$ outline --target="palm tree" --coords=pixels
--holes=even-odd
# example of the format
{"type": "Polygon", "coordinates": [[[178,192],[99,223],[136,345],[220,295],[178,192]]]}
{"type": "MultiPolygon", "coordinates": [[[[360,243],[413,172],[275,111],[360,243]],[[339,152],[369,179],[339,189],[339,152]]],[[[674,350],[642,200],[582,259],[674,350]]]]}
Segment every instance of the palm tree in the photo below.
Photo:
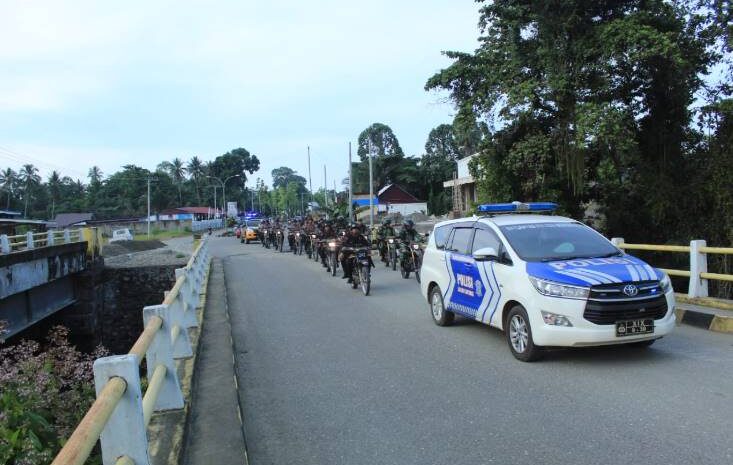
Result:
{"type": "Polygon", "coordinates": [[[198,204],[201,205],[200,181],[205,175],[205,168],[203,162],[197,156],[193,156],[188,163],[186,169],[191,179],[194,181],[198,204]]]}
{"type": "Polygon", "coordinates": [[[89,178],[91,183],[101,183],[101,181],[103,174],[101,170],[97,165],[91,167],[88,171],[88,175],[87,175],[89,178]]]}
{"type": "Polygon", "coordinates": [[[47,183],[47,186],[51,200],[52,201],[50,218],[54,218],[55,206],[58,202],[60,198],[60,192],[62,184],[61,176],[58,171],[54,170],[49,176],[47,183]]]}
{"type": "Polygon", "coordinates": [[[38,169],[32,164],[24,164],[19,173],[19,177],[24,186],[24,217],[27,217],[28,205],[31,193],[31,189],[35,186],[40,183],[41,179],[40,175],[38,173],[38,169]]]}
{"type": "Polygon", "coordinates": [[[176,157],[170,162],[164,161],[158,165],[158,169],[160,169],[167,172],[173,179],[178,188],[179,198],[179,206],[182,206],[182,183],[185,178],[186,169],[183,162],[180,158],[176,157]]]}
{"type": "Polygon", "coordinates": [[[7,200],[6,209],[9,210],[10,206],[11,197],[15,186],[17,182],[17,173],[11,168],[7,168],[4,170],[0,171],[0,187],[7,192],[7,200]]]}

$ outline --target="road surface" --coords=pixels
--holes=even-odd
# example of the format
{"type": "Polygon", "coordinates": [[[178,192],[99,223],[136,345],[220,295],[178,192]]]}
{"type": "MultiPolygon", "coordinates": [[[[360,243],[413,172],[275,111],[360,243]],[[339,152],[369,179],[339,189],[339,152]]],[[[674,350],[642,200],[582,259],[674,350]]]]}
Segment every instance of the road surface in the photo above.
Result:
{"type": "Polygon", "coordinates": [[[211,251],[223,258],[249,460],[251,464],[530,464],[733,464],[731,424],[733,417],[733,337],[684,326],[649,349],[599,348],[553,351],[541,362],[526,364],[512,358],[501,332],[460,318],[452,328],[434,326],[415,279],[405,280],[379,263],[374,275],[371,296],[365,297],[305,258],[264,249],[258,244],[243,245],[232,238],[214,238],[211,251]]]}

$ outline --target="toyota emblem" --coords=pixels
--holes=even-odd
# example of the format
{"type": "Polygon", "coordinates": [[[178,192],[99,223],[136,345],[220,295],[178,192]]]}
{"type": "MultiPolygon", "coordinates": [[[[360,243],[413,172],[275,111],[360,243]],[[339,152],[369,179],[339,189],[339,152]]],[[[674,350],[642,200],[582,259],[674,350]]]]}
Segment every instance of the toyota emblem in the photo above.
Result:
{"type": "Polygon", "coordinates": [[[638,287],[632,284],[627,284],[629,285],[624,286],[622,292],[626,295],[630,297],[635,297],[638,293],[638,287]]]}

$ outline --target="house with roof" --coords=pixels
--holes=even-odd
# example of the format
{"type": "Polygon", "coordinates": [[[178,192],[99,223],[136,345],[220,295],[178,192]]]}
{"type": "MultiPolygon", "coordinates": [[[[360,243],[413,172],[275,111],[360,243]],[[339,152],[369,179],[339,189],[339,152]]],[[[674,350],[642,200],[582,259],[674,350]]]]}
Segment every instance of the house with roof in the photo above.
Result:
{"type": "MultiPolygon", "coordinates": [[[[397,184],[389,184],[378,190],[373,200],[375,209],[375,213],[394,214],[398,213],[404,216],[414,213],[427,213],[427,203],[418,199],[403,187],[397,184]]],[[[353,195],[353,202],[356,207],[367,207],[366,215],[368,215],[369,197],[368,193],[359,193],[353,195]]]]}
{"type": "Polygon", "coordinates": [[[163,210],[157,216],[157,220],[194,220],[198,221],[218,217],[222,215],[223,211],[217,208],[216,210],[210,207],[192,206],[181,207],[163,210]]]}
{"type": "Polygon", "coordinates": [[[88,213],[58,213],[52,222],[51,221],[51,226],[59,229],[64,229],[73,227],[86,225],[89,221],[93,220],[94,214],[86,212],[88,213]]]}

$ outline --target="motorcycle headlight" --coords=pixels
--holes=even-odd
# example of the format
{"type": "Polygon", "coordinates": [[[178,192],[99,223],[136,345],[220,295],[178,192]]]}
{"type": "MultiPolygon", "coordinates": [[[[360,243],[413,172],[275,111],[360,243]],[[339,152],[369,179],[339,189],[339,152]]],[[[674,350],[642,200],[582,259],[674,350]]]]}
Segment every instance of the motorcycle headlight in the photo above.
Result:
{"type": "Polygon", "coordinates": [[[417,244],[413,244],[413,249],[417,250],[419,249],[419,245],[417,244]]]}
{"type": "Polygon", "coordinates": [[[663,277],[660,281],[659,283],[661,290],[662,294],[666,294],[668,292],[672,289],[671,281],[668,275],[665,273],[663,277]]]}
{"type": "Polygon", "coordinates": [[[328,245],[333,248],[336,247],[336,242],[329,242],[328,245]]]}
{"type": "Polygon", "coordinates": [[[389,239],[388,242],[391,243],[389,244],[394,243],[394,239],[389,239]]]}
{"type": "Polygon", "coordinates": [[[589,293],[589,288],[559,284],[554,282],[541,279],[530,276],[529,279],[537,291],[541,294],[549,296],[570,298],[579,299],[584,299],[588,297],[589,293]]]}

